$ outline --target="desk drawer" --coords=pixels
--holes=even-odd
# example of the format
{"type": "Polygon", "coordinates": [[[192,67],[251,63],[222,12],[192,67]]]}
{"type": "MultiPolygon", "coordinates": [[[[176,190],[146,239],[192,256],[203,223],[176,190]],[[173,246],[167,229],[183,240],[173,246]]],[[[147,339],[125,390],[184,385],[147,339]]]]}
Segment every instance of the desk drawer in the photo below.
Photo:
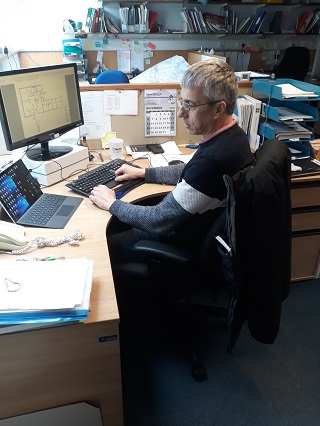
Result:
{"type": "Polygon", "coordinates": [[[306,182],[296,183],[292,183],[291,190],[291,198],[292,208],[296,208],[316,206],[320,206],[320,185],[319,181],[314,183],[306,182]]]}
{"type": "Polygon", "coordinates": [[[297,209],[292,211],[292,232],[299,231],[320,230],[320,206],[315,208],[305,209],[297,209]]]}
{"type": "Polygon", "coordinates": [[[297,233],[292,235],[292,255],[291,274],[291,278],[293,281],[296,280],[311,279],[315,278],[318,273],[320,257],[320,231],[314,233],[297,233]]]}

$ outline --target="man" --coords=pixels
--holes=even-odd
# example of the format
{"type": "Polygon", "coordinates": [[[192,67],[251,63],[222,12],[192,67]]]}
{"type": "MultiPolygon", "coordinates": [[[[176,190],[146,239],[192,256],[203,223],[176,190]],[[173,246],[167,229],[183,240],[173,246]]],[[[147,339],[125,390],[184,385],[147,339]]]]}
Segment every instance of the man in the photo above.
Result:
{"type": "Polygon", "coordinates": [[[121,317],[123,293],[125,282],[125,276],[121,276],[121,263],[141,261],[135,257],[131,250],[135,242],[142,239],[160,240],[185,247],[187,243],[196,250],[216,214],[225,206],[226,190],[223,180],[224,173],[231,176],[245,167],[253,163],[254,159],[249,146],[248,138],[232,116],[235,107],[238,94],[237,80],[231,67],[226,63],[211,59],[191,65],[185,72],[181,82],[181,97],[178,101],[179,106],[178,117],[183,119],[186,128],[190,134],[203,136],[198,149],[187,165],[181,164],[172,166],[141,169],[124,164],[116,173],[117,182],[143,177],[147,182],[177,185],[161,202],[153,206],[134,205],[116,199],[114,191],[102,185],[94,188],[89,198],[100,208],[108,211],[122,222],[133,228],[112,236],[108,243],[121,317]]]}

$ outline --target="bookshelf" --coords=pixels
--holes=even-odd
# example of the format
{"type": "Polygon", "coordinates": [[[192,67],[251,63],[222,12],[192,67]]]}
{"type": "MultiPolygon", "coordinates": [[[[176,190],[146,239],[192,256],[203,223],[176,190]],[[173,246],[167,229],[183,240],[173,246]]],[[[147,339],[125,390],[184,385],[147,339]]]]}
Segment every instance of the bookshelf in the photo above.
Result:
{"type": "MultiPolygon", "coordinates": [[[[88,71],[92,73],[91,64],[96,62],[96,52],[101,50],[108,53],[103,60],[107,68],[113,67],[117,63],[116,52],[123,49],[139,51],[143,50],[149,54],[144,62],[145,69],[176,54],[182,56],[187,60],[187,52],[191,50],[198,51],[209,51],[213,48],[214,54],[222,56],[239,55],[244,52],[248,52],[250,56],[249,70],[257,70],[261,69],[267,72],[271,69],[283,50],[292,45],[303,45],[310,49],[311,63],[310,71],[316,76],[320,75],[320,45],[316,34],[299,35],[295,34],[294,29],[297,18],[304,10],[314,10],[320,7],[320,3],[296,4],[290,4],[251,2],[209,2],[205,5],[193,0],[150,0],[146,3],[148,10],[156,13],[156,32],[141,33],[137,32],[120,33],[88,33],[82,34],[76,33],[64,34],[65,37],[81,37],[83,41],[83,48],[87,55],[89,66],[88,71]],[[210,33],[188,32],[182,16],[183,8],[191,10],[195,7],[203,13],[208,13],[222,15],[231,10],[234,11],[239,23],[247,16],[252,16],[258,11],[265,9],[267,13],[258,33],[237,34],[231,31],[227,33],[210,33]],[[283,22],[281,34],[269,32],[270,22],[277,11],[283,11],[283,22]]],[[[119,7],[137,6],[143,4],[141,0],[118,2],[111,0],[104,0],[100,2],[104,12],[104,16],[112,18],[121,29],[119,7]]],[[[236,71],[240,70],[235,66],[236,71]]]]}
{"type": "MultiPolygon", "coordinates": [[[[218,16],[228,17],[226,26],[228,31],[219,31],[209,33],[209,37],[224,38],[233,38],[238,37],[237,28],[243,20],[247,17],[251,18],[263,10],[266,13],[258,33],[249,32],[241,35],[252,37],[262,35],[266,38],[272,38],[275,34],[268,29],[276,11],[282,11],[281,34],[276,33],[277,36],[292,37],[296,39],[301,36],[312,38],[316,39],[317,34],[303,34],[299,35],[295,33],[295,26],[299,16],[305,11],[313,11],[320,8],[320,2],[314,2],[306,4],[300,3],[285,4],[281,2],[233,2],[209,1],[205,4],[192,0],[149,0],[146,7],[157,14],[156,22],[159,26],[157,35],[162,34],[168,35],[173,34],[178,38],[199,35],[205,38],[208,34],[198,29],[191,31],[184,21],[182,12],[186,10],[190,12],[196,9],[203,14],[208,13],[218,16]]],[[[130,5],[140,5],[142,1],[134,0],[127,2],[118,3],[111,0],[104,0],[102,2],[106,18],[111,16],[121,28],[119,14],[119,4],[123,7],[130,7],[130,5]]]]}

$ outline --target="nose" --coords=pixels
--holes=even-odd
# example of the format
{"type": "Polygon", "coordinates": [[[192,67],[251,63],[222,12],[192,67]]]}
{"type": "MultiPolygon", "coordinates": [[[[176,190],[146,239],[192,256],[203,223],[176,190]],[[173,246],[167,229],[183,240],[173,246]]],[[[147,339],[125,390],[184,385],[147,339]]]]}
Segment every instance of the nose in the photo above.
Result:
{"type": "Polygon", "coordinates": [[[188,111],[184,108],[183,107],[179,107],[179,109],[177,113],[177,116],[180,118],[188,115],[188,111]]]}

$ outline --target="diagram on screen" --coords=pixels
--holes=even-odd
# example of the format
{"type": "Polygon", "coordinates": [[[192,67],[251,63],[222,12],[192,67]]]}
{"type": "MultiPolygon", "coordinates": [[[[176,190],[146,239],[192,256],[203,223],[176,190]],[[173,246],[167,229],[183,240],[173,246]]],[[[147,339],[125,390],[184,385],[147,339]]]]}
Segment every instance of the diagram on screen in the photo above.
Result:
{"type": "Polygon", "coordinates": [[[48,113],[63,111],[63,100],[61,96],[53,97],[49,97],[41,84],[24,87],[19,89],[20,96],[22,104],[24,115],[26,119],[33,118],[33,123],[36,127],[38,132],[41,132],[41,122],[46,121],[48,113]]]}

